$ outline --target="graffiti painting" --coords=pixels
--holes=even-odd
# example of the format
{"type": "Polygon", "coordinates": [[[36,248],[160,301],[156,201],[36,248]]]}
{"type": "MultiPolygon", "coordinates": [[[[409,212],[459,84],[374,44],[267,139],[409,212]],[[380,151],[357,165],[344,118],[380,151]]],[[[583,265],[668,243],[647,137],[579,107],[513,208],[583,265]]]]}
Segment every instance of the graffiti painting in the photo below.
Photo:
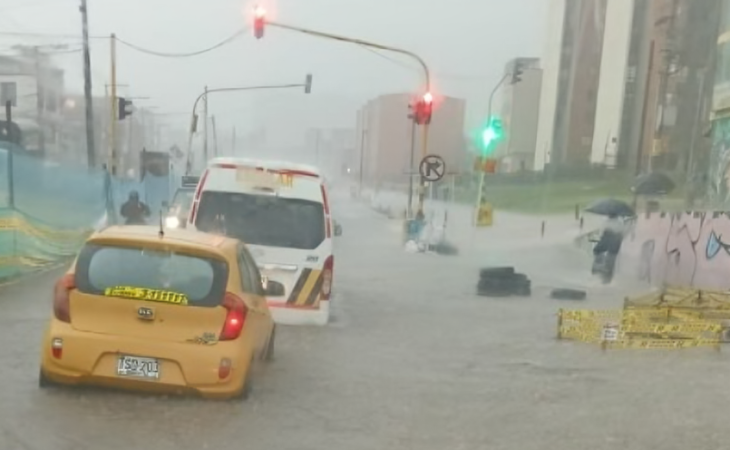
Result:
{"type": "Polygon", "coordinates": [[[644,242],[641,247],[640,263],[639,270],[639,279],[646,282],[651,283],[651,275],[652,261],[654,256],[655,246],[655,239],[649,239],[644,242]]]}
{"type": "Polygon", "coordinates": [[[638,258],[638,279],[656,285],[666,284],[714,289],[730,289],[730,237],[730,218],[725,212],[706,213],[701,211],[675,214],[657,213],[638,219],[636,244],[629,244],[627,250],[638,258]]]}

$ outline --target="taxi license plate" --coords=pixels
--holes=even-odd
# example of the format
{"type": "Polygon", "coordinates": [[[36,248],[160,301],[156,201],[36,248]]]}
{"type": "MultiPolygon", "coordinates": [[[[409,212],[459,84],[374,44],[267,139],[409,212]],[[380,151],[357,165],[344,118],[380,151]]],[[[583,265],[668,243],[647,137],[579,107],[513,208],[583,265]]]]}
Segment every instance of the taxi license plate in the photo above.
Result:
{"type": "Polygon", "coordinates": [[[117,373],[120,376],[135,377],[149,379],[159,379],[159,363],[158,359],[123,355],[118,358],[117,373]]]}

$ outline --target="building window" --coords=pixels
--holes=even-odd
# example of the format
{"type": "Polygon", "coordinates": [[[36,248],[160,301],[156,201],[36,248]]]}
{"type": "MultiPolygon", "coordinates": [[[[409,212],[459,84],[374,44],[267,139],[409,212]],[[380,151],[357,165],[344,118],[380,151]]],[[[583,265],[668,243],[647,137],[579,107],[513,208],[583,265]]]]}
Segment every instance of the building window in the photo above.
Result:
{"type": "Polygon", "coordinates": [[[3,106],[10,100],[12,107],[17,107],[17,86],[16,82],[0,82],[0,101],[3,106]]]}

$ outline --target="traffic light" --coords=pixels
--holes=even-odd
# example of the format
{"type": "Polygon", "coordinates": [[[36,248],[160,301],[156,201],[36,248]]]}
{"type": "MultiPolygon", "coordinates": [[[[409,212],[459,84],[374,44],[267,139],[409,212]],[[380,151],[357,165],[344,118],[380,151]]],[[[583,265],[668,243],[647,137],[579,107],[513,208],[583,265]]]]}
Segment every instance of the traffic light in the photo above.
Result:
{"type": "Polygon", "coordinates": [[[409,107],[412,111],[408,117],[413,119],[418,125],[430,124],[433,108],[433,96],[429,91],[413,105],[409,105],[409,107]]]}
{"type": "Polygon", "coordinates": [[[503,135],[502,121],[496,117],[492,117],[485,128],[482,130],[481,143],[483,154],[488,154],[492,152],[497,142],[502,139],[503,135]]]}
{"type": "Polygon", "coordinates": [[[264,31],[266,11],[260,6],[256,6],[254,10],[254,20],[253,27],[254,35],[257,39],[261,39],[264,35],[264,31]]]}
{"type": "Polygon", "coordinates": [[[118,116],[118,120],[124,120],[125,118],[133,113],[133,102],[122,97],[117,97],[118,116]]]}
{"type": "Polygon", "coordinates": [[[517,62],[516,60],[513,70],[511,80],[511,84],[515,84],[521,81],[522,81],[521,75],[522,75],[524,70],[522,66],[522,63],[518,60],[517,62]]]}
{"type": "Polygon", "coordinates": [[[433,96],[430,92],[426,92],[423,96],[422,101],[423,106],[422,107],[422,124],[430,124],[431,122],[433,107],[433,96]]]}

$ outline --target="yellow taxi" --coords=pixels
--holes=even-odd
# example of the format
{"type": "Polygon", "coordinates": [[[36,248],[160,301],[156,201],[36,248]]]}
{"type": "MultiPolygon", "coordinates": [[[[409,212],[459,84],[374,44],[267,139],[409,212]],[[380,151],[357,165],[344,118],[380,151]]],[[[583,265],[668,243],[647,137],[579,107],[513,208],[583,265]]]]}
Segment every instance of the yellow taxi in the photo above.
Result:
{"type": "Polygon", "coordinates": [[[43,339],[39,385],[93,385],[143,391],[178,394],[192,393],[211,398],[246,398],[251,388],[251,368],[256,360],[271,360],[274,350],[275,326],[266,302],[266,295],[281,295],[284,285],[263,279],[246,245],[235,239],[189,230],[167,230],[144,226],[108,227],[88,239],[70,270],[56,283],[53,301],[53,314],[43,339]]]}

